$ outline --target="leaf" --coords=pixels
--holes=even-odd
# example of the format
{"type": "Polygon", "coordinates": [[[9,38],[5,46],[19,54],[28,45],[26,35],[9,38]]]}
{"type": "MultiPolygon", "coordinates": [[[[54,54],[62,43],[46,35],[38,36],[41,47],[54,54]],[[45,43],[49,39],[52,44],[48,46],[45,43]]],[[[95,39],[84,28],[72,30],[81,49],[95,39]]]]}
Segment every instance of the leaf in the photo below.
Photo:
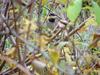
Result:
{"type": "MultiPolygon", "coordinates": [[[[30,20],[26,18],[23,17],[20,23],[21,25],[21,27],[20,32],[24,32],[22,31],[27,32],[29,28],[29,24],[31,26],[30,29],[32,31],[33,30],[34,32],[37,28],[38,30],[38,27],[34,21],[35,20],[30,20]]],[[[31,33],[33,32],[29,32],[31,33]]]]}
{"type": "Polygon", "coordinates": [[[38,43],[42,51],[43,50],[46,48],[46,45],[49,39],[47,36],[43,35],[42,34],[38,40],[37,38],[37,43],[38,43]],[[39,39],[40,39],[40,40],[39,41],[39,39]]]}
{"type": "Polygon", "coordinates": [[[16,55],[16,51],[14,46],[12,49],[11,47],[8,51],[7,49],[6,55],[12,58],[14,58],[16,55]]]}
{"type": "Polygon", "coordinates": [[[12,12],[18,13],[19,11],[19,9],[17,8],[10,8],[9,11],[9,13],[14,13],[12,12]]]}
{"type": "Polygon", "coordinates": [[[84,58],[86,62],[84,63],[86,68],[89,69],[90,67],[91,62],[93,62],[93,57],[95,56],[88,54],[87,53],[84,57],[84,58]]]}
{"type": "MultiPolygon", "coordinates": [[[[11,58],[14,59],[16,56],[16,52],[15,47],[10,48],[8,51],[7,49],[6,55],[11,58]]],[[[10,68],[15,68],[17,66],[15,64],[11,63],[9,63],[10,68]]]]}
{"type": "Polygon", "coordinates": [[[14,69],[16,66],[16,64],[10,63],[8,64],[10,68],[14,69]]]}
{"type": "Polygon", "coordinates": [[[97,23],[100,24],[100,6],[95,2],[93,2],[92,7],[93,5],[93,10],[95,14],[97,23]]]}
{"type": "Polygon", "coordinates": [[[47,0],[42,0],[42,5],[45,5],[47,2],[47,0]]]}
{"type": "Polygon", "coordinates": [[[77,31],[81,33],[87,30],[91,33],[93,33],[95,28],[96,25],[97,27],[97,24],[94,18],[90,18],[80,30],[77,31]]]}
{"type": "Polygon", "coordinates": [[[59,75],[57,68],[53,67],[52,71],[53,69],[53,75],[59,75]]]}
{"type": "Polygon", "coordinates": [[[42,11],[43,16],[46,16],[47,15],[47,11],[44,7],[43,9],[43,13],[42,11]]]}
{"type": "Polygon", "coordinates": [[[70,54],[71,52],[69,48],[70,47],[65,47],[63,48],[65,52],[66,53],[70,54]]]}
{"type": "Polygon", "coordinates": [[[75,0],[68,6],[67,13],[68,17],[73,23],[75,21],[79,14],[81,10],[82,6],[82,0],[75,0]]]}
{"type": "Polygon", "coordinates": [[[65,4],[67,3],[67,0],[59,0],[60,3],[65,4]]]}
{"type": "Polygon", "coordinates": [[[48,49],[51,60],[54,64],[58,64],[57,63],[60,57],[59,52],[53,49],[48,49]]]}

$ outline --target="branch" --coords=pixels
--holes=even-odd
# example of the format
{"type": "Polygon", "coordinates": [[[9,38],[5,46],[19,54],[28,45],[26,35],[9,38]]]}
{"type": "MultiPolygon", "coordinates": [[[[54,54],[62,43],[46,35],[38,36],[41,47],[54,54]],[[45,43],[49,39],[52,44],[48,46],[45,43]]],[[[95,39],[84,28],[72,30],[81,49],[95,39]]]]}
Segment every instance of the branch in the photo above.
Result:
{"type": "Polygon", "coordinates": [[[84,26],[85,26],[85,23],[91,18],[93,17],[90,17],[87,19],[79,25],[80,26],[76,28],[68,34],[69,35],[64,38],[66,38],[71,36],[78,31],[84,26]]]}
{"type": "Polygon", "coordinates": [[[32,74],[28,71],[29,70],[23,67],[23,66],[19,64],[15,61],[10,58],[6,57],[8,56],[0,55],[0,59],[9,63],[15,64],[16,66],[17,67],[26,74],[29,75],[34,75],[32,74]]]}

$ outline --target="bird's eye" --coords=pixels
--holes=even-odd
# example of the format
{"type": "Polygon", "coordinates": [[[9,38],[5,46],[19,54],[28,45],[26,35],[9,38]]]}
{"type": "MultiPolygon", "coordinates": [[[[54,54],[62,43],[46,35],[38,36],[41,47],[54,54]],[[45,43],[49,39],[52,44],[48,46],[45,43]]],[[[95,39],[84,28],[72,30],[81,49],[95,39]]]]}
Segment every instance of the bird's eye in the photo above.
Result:
{"type": "Polygon", "coordinates": [[[55,18],[49,18],[49,22],[55,23],[53,22],[55,22],[55,18]]]}

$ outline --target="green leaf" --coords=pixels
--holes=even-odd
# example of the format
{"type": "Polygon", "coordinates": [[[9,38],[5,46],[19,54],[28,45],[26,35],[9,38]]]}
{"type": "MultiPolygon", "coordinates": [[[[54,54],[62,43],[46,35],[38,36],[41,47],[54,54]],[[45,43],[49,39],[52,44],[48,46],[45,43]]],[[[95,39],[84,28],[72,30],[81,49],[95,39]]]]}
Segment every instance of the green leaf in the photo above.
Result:
{"type": "Polygon", "coordinates": [[[99,25],[100,23],[100,6],[95,2],[93,2],[92,7],[93,5],[93,10],[95,14],[96,18],[96,21],[99,25]]]}
{"type": "Polygon", "coordinates": [[[67,13],[68,17],[73,23],[75,21],[79,14],[81,10],[82,6],[82,0],[75,0],[68,6],[67,13]]]}
{"type": "Polygon", "coordinates": [[[47,11],[44,7],[43,9],[43,13],[42,11],[43,16],[46,16],[47,15],[47,11]]]}

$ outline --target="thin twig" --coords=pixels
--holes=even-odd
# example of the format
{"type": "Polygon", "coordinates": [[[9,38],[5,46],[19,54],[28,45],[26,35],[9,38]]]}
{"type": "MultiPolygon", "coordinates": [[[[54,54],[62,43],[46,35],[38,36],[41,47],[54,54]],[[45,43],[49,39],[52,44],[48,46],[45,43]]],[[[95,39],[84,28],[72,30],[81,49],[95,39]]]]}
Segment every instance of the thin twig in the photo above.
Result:
{"type": "Polygon", "coordinates": [[[21,65],[15,61],[11,59],[6,56],[2,55],[0,55],[0,59],[7,62],[7,63],[11,63],[16,65],[16,67],[17,67],[26,74],[29,75],[34,75],[32,74],[25,68],[21,65]]]}
{"type": "Polygon", "coordinates": [[[69,33],[68,36],[64,37],[66,38],[71,36],[78,31],[84,26],[85,26],[85,24],[88,20],[92,18],[93,17],[90,17],[87,19],[79,25],[80,26],[76,28],[69,33]]]}

